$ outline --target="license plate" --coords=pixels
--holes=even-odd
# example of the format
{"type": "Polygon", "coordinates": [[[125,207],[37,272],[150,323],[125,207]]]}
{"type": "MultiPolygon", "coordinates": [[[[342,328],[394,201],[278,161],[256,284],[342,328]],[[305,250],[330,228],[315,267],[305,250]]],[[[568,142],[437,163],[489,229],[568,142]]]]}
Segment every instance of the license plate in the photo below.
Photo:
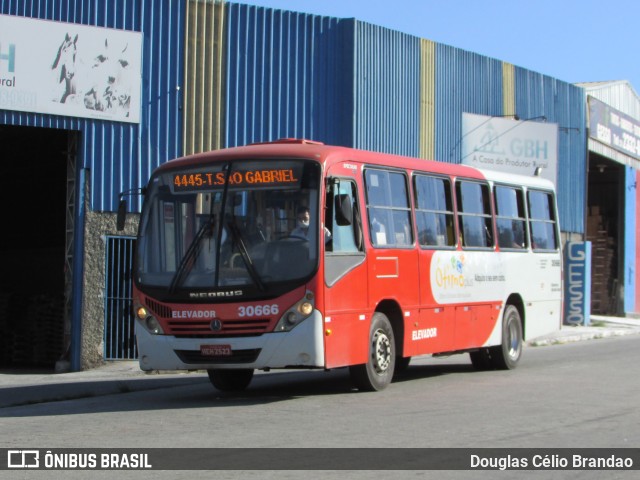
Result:
{"type": "Polygon", "coordinates": [[[200,352],[202,356],[214,357],[225,356],[231,356],[232,354],[231,345],[200,345],[200,352]]]}

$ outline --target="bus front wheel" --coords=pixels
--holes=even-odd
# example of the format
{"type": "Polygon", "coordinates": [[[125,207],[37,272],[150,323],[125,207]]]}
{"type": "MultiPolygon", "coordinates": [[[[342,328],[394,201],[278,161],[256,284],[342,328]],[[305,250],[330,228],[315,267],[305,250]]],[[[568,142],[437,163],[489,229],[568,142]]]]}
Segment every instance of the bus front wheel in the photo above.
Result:
{"type": "Polygon", "coordinates": [[[221,391],[228,392],[237,392],[245,390],[252,380],[254,373],[254,369],[226,370],[222,370],[212,369],[207,371],[210,381],[215,388],[221,391]]]}
{"type": "Polygon", "coordinates": [[[388,386],[392,379],[395,367],[396,355],[396,349],[393,329],[386,315],[377,312],[373,315],[370,330],[368,348],[368,359],[367,364],[351,366],[350,373],[353,384],[361,391],[377,391],[382,390],[388,386]]]}
{"type": "Polygon", "coordinates": [[[490,354],[493,367],[497,369],[508,370],[515,368],[522,354],[523,344],[523,328],[520,314],[517,308],[512,305],[508,305],[505,310],[503,317],[502,332],[502,341],[501,345],[490,348],[490,354]]]}

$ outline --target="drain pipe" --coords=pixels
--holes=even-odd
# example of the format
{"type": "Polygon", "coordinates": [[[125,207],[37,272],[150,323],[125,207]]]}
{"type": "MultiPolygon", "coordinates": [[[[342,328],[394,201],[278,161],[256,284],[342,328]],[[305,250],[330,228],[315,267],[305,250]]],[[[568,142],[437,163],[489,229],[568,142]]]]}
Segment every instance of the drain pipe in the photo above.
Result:
{"type": "Polygon", "coordinates": [[[74,226],[74,246],[72,288],[71,344],[70,358],[71,362],[71,371],[81,371],[81,365],[82,322],[83,292],[84,258],[84,239],[86,179],[87,177],[87,169],[79,169],[76,187],[76,204],[74,226]]]}

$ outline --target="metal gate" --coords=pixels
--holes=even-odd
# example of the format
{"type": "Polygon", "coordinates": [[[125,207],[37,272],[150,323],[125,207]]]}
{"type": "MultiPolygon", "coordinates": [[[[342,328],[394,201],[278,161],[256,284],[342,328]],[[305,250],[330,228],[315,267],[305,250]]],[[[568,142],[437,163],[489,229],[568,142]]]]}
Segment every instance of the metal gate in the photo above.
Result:
{"type": "Polygon", "coordinates": [[[135,244],[135,237],[113,236],[106,236],[106,269],[104,335],[104,360],[125,360],[137,358],[137,349],[134,330],[134,316],[132,308],[132,277],[133,255],[135,244]]]}

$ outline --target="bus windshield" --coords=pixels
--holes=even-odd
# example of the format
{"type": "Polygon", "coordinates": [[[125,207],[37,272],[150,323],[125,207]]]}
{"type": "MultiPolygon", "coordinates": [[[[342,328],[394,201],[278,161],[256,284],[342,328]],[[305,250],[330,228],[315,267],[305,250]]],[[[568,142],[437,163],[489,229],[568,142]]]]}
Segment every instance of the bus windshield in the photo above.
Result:
{"type": "Polygon", "coordinates": [[[320,167],[316,162],[300,160],[244,160],[162,171],[151,179],[140,223],[136,268],[136,281],[141,290],[153,290],[154,295],[167,299],[209,300],[230,297],[262,297],[276,295],[311,276],[316,270],[318,261],[319,195],[320,167]],[[311,218],[307,226],[303,223],[297,225],[297,217],[311,218]]]}

